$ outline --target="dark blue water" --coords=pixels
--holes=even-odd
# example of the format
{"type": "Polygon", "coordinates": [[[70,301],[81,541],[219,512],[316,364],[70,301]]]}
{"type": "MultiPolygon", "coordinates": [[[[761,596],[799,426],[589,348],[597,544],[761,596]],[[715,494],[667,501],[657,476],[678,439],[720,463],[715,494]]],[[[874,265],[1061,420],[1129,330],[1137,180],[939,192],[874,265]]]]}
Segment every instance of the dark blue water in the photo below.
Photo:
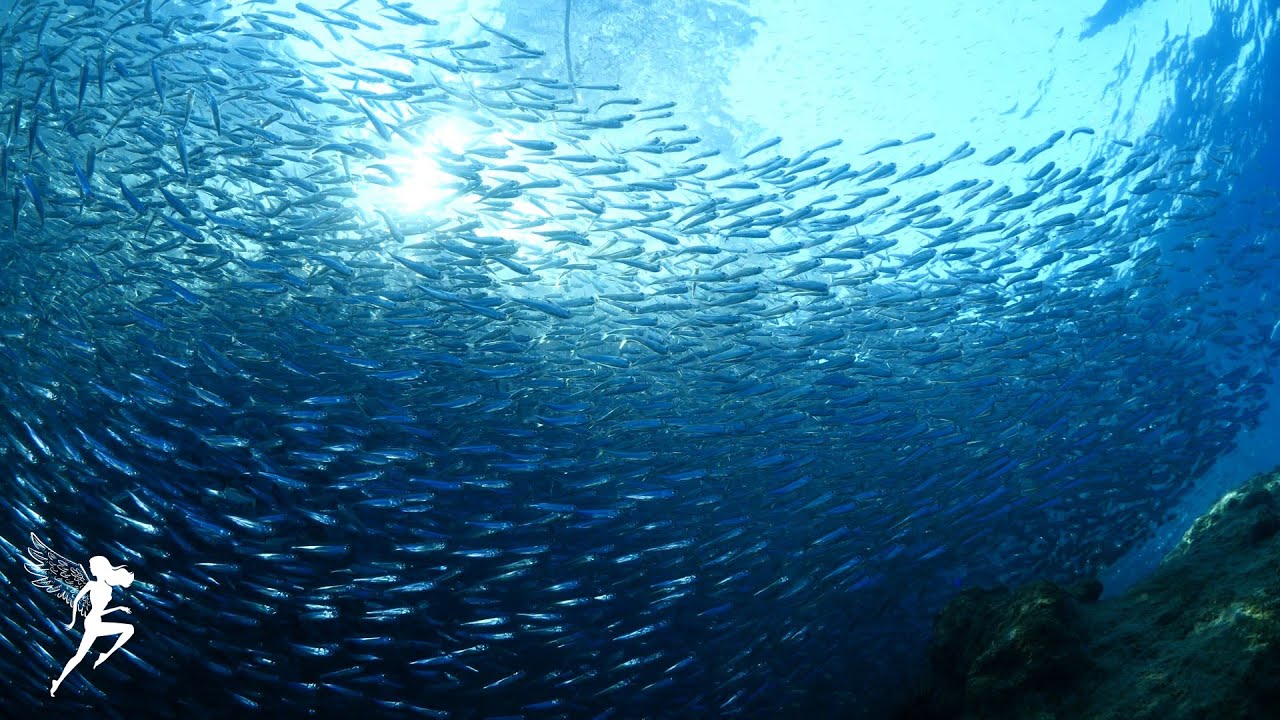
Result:
{"type": "Polygon", "coordinates": [[[0,216],[0,535],[5,551],[0,639],[0,716],[221,717],[225,716],[502,718],[881,717],[912,690],[924,666],[932,616],[961,588],[1102,574],[1118,589],[1142,575],[1208,497],[1274,462],[1271,390],[1278,348],[1274,4],[1106,3],[1076,9],[787,6],[770,3],[205,3],[16,1],[0,7],[0,216]],[[127,566],[137,579],[66,628],[95,556],[127,566]],[[98,638],[50,698],[50,688],[108,603],[135,632],[99,669],[92,664],[114,641],[98,638]]]}

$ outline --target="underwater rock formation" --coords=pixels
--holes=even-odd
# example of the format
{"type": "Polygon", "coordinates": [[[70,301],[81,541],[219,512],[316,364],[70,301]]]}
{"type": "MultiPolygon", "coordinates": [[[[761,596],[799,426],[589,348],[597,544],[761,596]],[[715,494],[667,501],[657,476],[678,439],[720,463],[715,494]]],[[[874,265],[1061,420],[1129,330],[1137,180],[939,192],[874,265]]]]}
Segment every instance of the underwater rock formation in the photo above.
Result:
{"type": "Polygon", "coordinates": [[[1066,587],[1043,581],[1012,590],[1005,588],[967,590],[952,600],[936,620],[929,677],[917,698],[898,714],[898,719],[951,718],[1039,720],[1160,718],[1166,720],[1261,718],[1280,715],[1280,471],[1258,476],[1224,497],[1192,527],[1154,573],[1121,596],[1098,603],[1102,585],[1091,579],[1066,587]]]}

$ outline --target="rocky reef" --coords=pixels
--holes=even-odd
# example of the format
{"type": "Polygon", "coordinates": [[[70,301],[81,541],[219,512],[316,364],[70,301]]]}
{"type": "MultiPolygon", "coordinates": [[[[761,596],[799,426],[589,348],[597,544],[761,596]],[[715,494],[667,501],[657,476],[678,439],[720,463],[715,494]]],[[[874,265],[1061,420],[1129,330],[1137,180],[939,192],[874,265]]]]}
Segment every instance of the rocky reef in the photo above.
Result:
{"type": "Polygon", "coordinates": [[[937,618],[926,687],[896,717],[900,720],[1075,720],[1202,720],[1280,718],[1280,471],[1258,476],[1224,497],[1191,528],[1153,574],[1118,597],[1099,602],[1102,584],[1090,579],[1066,587],[1043,581],[1014,589],[967,590],[955,598],[937,618]]]}

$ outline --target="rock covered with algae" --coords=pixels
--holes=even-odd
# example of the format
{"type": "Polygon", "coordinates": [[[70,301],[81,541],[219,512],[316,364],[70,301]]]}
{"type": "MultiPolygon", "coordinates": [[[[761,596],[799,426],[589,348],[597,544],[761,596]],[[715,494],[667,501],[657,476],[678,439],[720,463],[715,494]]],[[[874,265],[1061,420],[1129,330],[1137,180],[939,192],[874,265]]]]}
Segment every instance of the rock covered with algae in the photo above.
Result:
{"type": "Polygon", "coordinates": [[[1066,587],[1042,581],[1014,589],[968,590],[955,597],[936,619],[928,679],[919,693],[897,716],[900,720],[941,718],[1033,720],[1242,719],[1280,717],[1280,470],[1255,477],[1227,495],[1195,523],[1155,572],[1121,596],[1099,602],[1101,584],[1087,579],[1066,587]]]}

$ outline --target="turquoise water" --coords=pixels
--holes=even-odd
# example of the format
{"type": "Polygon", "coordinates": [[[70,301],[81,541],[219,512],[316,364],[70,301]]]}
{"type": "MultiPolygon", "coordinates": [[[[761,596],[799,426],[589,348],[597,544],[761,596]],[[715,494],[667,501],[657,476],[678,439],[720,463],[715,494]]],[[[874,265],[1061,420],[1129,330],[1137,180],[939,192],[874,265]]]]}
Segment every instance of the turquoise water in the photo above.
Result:
{"type": "Polygon", "coordinates": [[[0,622],[4,706],[68,717],[91,710],[113,717],[352,716],[467,718],[881,717],[911,691],[923,668],[933,613],[963,587],[1100,574],[1114,593],[1145,573],[1208,501],[1276,460],[1271,395],[1277,348],[1272,36],[1274,3],[1137,2],[944,8],[931,3],[640,2],[50,3],[23,0],[0,7],[0,354],[3,586],[10,611],[0,622]],[[75,654],[84,630],[63,625],[95,555],[137,577],[113,593],[136,632],[100,670],[77,664],[52,698],[48,688],[75,654]]]}

